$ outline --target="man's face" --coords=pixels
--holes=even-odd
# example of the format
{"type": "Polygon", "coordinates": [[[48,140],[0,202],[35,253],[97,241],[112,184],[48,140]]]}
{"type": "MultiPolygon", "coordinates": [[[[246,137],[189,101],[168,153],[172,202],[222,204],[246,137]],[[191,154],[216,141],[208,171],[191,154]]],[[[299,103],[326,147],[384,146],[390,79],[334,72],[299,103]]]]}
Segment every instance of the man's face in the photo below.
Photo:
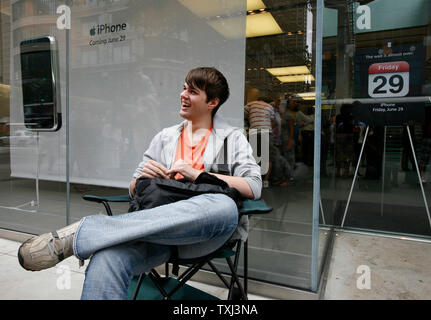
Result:
{"type": "Polygon", "coordinates": [[[207,102],[207,97],[206,92],[198,88],[193,88],[189,86],[186,82],[180,95],[181,105],[180,116],[190,121],[196,121],[211,114],[214,107],[214,99],[207,102]]]}
{"type": "Polygon", "coordinates": [[[288,106],[289,110],[294,110],[297,105],[297,101],[295,100],[290,100],[288,106]]]}

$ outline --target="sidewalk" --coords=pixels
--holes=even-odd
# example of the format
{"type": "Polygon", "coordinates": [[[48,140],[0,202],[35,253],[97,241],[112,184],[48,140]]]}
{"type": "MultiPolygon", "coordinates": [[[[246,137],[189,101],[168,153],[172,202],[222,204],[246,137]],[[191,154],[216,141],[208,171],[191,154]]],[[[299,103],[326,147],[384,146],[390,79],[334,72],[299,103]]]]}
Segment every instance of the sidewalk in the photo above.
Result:
{"type": "MultiPolygon", "coordinates": [[[[321,299],[328,300],[415,300],[431,299],[431,243],[404,239],[397,239],[384,237],[343,232],[337,232],[326,281],[326,285],[321,295],[321,299]],[[366,279],[363,266],[368,267],[370,272],[368,284],[366,279]]],[[[54,268],[38,272],[30,272],[23,269],[19,264],[16,254],[21,243],[0,238],[0,300],[76,300],[80,299],[85,270],[88,260],[83,267],[79,268],[77,259],[72,257],[60,263],[54,268]]],[[[223,300],[227,297],[228,290],[196,282],[188,283],[223,300]]],[[[269,298],[249,294],[249,300],[265,300],[269,298]]]]}
{"type": "MultiPolygon", "coordinates": [[[[53,268],[37,272],[32,272],[24,270],[19,264],[17,257],[17,252],[21,243],[0,238],[0,300],[79,300],[80,298],[85,275],[85,270],[88,263],[88,259],[83,267],[79,268],[78,259],[73,256],[63,261],[53,268]]],[[[227,290],[225,289],[196,282],[190,281],[187,283],[223,300],[227,298],[227,290]]],[[[265,300],[268,298],[249,294],[249,300],[265,300]]]]}
{"type": "Polygon", "coordinates": [[[327,283],[323,295],[324,300],[427,300],[431,299],[431,243],[427,241],[421,241],[405,237],[393,238],[344,232],[336,232],[335,240],[327,277],[327,283]]]}

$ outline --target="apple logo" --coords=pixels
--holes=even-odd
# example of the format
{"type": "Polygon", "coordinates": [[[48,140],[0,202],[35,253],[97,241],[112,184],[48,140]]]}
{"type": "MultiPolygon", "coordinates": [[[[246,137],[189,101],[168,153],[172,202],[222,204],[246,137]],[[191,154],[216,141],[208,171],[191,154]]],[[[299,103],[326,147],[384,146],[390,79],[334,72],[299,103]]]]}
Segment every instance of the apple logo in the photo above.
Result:
{"type": "Polygon", "coordinates": [[[94,36],[96,32],[95,31],[95,27],[93,26],[94,27],[90,29],[90,35],[93,36],[94,36]]]}

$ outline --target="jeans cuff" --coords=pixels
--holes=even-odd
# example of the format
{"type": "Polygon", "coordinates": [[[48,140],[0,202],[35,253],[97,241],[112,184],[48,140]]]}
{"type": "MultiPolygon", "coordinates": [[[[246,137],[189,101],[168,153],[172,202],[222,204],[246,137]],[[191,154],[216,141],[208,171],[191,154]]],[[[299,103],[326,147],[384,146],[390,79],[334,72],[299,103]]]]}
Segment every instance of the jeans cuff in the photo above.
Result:
{"type": "Polygon", "coordinates": [[[80,224],[79,224],[74,236],[73,241],[73,254],[80,260],[86,260],[82,258],[81,258],[78,253],[77,246],[77,240],[79,232],[81,229],[83,223],[87,217],[85,217],[81,219],[80,224]]]}

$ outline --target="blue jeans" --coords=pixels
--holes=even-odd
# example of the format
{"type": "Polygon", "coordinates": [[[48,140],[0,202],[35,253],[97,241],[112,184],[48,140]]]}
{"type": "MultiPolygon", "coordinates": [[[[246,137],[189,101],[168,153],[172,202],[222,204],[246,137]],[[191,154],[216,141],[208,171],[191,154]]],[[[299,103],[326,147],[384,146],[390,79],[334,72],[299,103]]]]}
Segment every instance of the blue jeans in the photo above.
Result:
{"type": "Polygon", "coordinates": [[[149,209],[124,214],[116,216],[94,215],[83,218],[76,232],[73,243],[74,256],[82,260],[92,257],[87,268],[81,299],[127,299],[127,289],[133,276],[149,270],[166,262],[170,256],[170,245],[177,245],[180,258],[192,258],[206,255],[217,249],[230,238],[237,226],[238,220],[238,212],[235,202],[227,196],[222,194],[204,194],[182,201],[149,209]]]}

